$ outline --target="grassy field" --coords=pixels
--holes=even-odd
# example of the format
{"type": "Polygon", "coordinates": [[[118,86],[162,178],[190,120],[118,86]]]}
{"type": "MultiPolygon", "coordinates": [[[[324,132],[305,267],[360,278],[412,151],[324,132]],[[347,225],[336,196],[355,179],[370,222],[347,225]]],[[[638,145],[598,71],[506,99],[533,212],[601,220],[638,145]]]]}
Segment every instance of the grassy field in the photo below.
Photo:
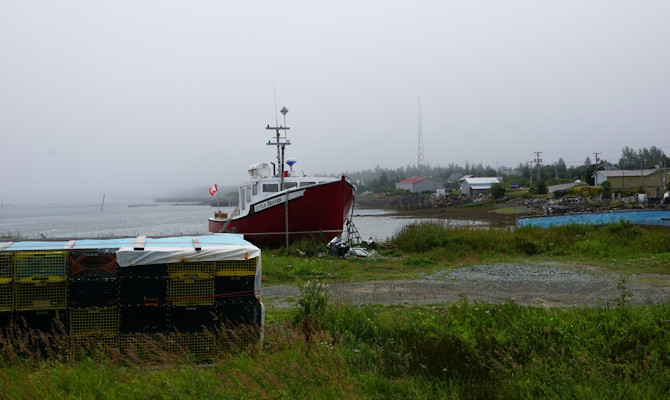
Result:
{"type": "Polygon", "coordinates": [[[559,261],[568,265],[580,265],[596,267],[606,271],[627,275],[638,274],[670,275],[670,231],[666,228],[644,227],[623,223],[599,227],[573,225],[549,229],[527,228],[511,230],[505,229],[473,229],[445,226],[437,222],[409,226],[402,230],[389,242],[397,248],[380,251],[381,257],[363,259],[353,258],[344,260],[332,257],[318,257],[317,254],[328,254],[328,249],[323,245],[307,242],[298,243],[287,249],[263,252],[264,284],[300,284],[315,278],[325,282],[334,282],[391,279],[407,279],[435,270],[485,262],[532,262],[559,261]],[[301,256],[298,250],[313,255],[309,257],[301,256]]]}
{"type": "Polygon", "coordinates": [[[216,348],[211,359],[198,359],[186,353],[155,349],[149,354],[95,347],[77,352],[68,347],[66,339],[17,334],[0,336],[0,398],[261,399],[377,399],[600,398],[625,398],[664,399],[670,397],[670,304],[639,307],[628,305],[624,292],[617,307],[551,309],[505,304],[472,303],[464,299],[456,303],[421,306],[358,306],[331,302],[324,282],[411,277],[424,272],[478,262],[509,260],[557,261],[589,265],[626,274],[670,275],[670,231],[622,224],[599,228],[575,226],[551,229],[485,230],[454,229],[432,224],[407,227],[392,242],[398,247],[384,251],[378,259],[342,259],[318,254],[327,250],[313,243],[301,243],[289,249],[263,252],[264,284],[294,284],[302,287],[293,309],[268,309],[263,342],[248,339],[254,331],[234,331],[238,346],[216,348]],[[312,254],[312,258],[298,255],[298,250],[312,254]]]}
{"type": "Polygon", "coordinates": [[[112,351],[97,350],[73,359],[53,355],[45,359],[26,356],[13,359],[4,358],[0,365],[0,398],[78,398],[197,399],[206,398],[245,399],[321,399],[344,398],[362,399],[451,398],[459,399],[502,398],[666,398],[670,392],[670,309],[665,305],[636,308],[629,307],[560,310],[517,306],[513,302],[501,305],[459,303],[426,307],[393,307],[332,305],[314,300],[313,290],[305,304],[293,311],[271,319],[266,328],[264,344],[252,343],[232,351],[221,351],[210,360],[198,360],[180,354],[156,356],[149,360],[112,351]]]}

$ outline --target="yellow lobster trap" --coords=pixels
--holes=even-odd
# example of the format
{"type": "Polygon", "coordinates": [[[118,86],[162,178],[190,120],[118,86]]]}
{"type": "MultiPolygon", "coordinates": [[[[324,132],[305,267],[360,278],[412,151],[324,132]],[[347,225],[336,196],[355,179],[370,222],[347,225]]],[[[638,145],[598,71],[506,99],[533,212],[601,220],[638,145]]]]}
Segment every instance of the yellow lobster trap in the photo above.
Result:
{"type": "Polygon", "coordinates": [[[12,253],[0,253],[0,278],[13,278],[13,257],[12,253]]]}
{"type": "Polygon", "coordinates": [[[258,257],[254,257],[249,259],[239,260],[232,260],[216,261],[212,262],[216,276],[246,276],[255,275],[256,273],[258,262],[258,257]]]}
{"type": "Polygon", "coordinates": [[[173,306],[187,306],[210,305],[214,305],[214,268],[211,262],[192,262],[194,263],[168,264],[167,303],[173,306]]]}
{"type": "Polygon", "coordinates": [[[27,278],[39,279],[43,280],[56,277],[61,278],[67,277],[67,269],[68,251],[25,251],[14,253],[13,261],[14,267],[14,279],[17,280],[27,278]]]}
{"type": "Polygon", "coordinates": [[[0,277],[0,312],[8,312],[14,310],[14,300],[13,285],[10,278],[6,278],[0,277]]]}
{"type": "Polygon", "coordinates": [[[31,310],[41,310],[64,309],[67,307],[67,280],[65,277],[51,276],[46,278],[36,277],[32,276],[15,280],[13,284],[14,288],[14,306],[16,311],[31,310]]]}

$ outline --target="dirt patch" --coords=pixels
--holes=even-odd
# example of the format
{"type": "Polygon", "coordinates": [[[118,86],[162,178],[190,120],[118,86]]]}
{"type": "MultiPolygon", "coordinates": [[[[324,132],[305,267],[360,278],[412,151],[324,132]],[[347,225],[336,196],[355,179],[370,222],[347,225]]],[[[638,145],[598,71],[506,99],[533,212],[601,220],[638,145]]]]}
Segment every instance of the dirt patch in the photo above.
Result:
{"type": "MultiPolygon", "coordinates": [[[[393,217],[406,218],[426,218],[456,220],[482,221],[490,224],[490,226],[499,226],[503,227],[516,225],[516,218],[524,216],[541,215],[541,208],[535,207],[525,204],[525,200],[511,200],[493,205],[481,205],[474,203],[468,206],[461,205],[457,206],[435,207],[417,208],[409,210],[399,210],[395,203],[383,203],[383,202],[359,204],[357,199],[357,210],[369,208],[376,209],[382,209],[391,212],[393,217]]],[[[539,198],[538,203],[544,201],[539,198]]],[[[390,216],[387,213],[385,217],[390,216]]]]}
{"type": "MultiPolygon", "coordinates": [[[[379,281],[332,284],[328,286],[331,299],[351,304],[429,304],[454,302],[466,299],[471,302],[503,303],[512,300],[519,304],[552,307],[592,306],[605,305],[615,306],[623,301],[633,305],[647,305],[667,302],[670,298],[670,287],[646,283],[643,276],[629,277],[627,283],[622,275],[595,273],[584,270],[552,265],[495,264],[488,265],[465,266],[460,268],[440,271],[416,280],[379,281]]],[[[271,286],[262,288],[263,300],[271,307],[290,307],[296,303],[290,299],[297,297],[300,289],[290,286],[271,286]]]]}
{"type": "Polygon", "coordinates": [[[433,208],[420,209],[408,211],[396,211],[394,215],[403,218],[431,218],[440,219],[463,220],[484,221],[493,226],[515,226],[517,217],[524,216],[531,214],[528,210],[520,208],[514,210],[508,209],[507,212],[499,212],[500,207],[488,206],[480,206],[478,207],[455,207],[433,208]]]}
{"type": "Polygon", "coordinates": [[[392,212],[394,216],[404,218],[428,218],[458,220],[471,220],[487,222],[492,225],[511,226],[515,225],[517,217],[542,214],[542,206],[547,200],[543,198],[531,199],[511,199],[498,203],[491,203],[489,196],[477,197],[451,195],[447,196],[422,199],[411,207],[402,207],[408,200],[407,196],[368,197],[356,198],[356,209],[382,209],[392,212]]]}

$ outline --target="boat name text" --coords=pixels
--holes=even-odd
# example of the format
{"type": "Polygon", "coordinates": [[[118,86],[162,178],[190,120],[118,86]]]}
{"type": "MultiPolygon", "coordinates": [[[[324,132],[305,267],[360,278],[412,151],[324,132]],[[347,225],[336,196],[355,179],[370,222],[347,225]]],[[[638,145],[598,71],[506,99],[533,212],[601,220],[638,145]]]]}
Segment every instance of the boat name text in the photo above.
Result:
{"type": "Polygon", "coordinates": [[[257,212],[261,211],[265,209],[281,203],[283,202],[283,198],[281,197],[277,197],[272,199],[271,199],[254,205],[254,210],[257,212]]]}

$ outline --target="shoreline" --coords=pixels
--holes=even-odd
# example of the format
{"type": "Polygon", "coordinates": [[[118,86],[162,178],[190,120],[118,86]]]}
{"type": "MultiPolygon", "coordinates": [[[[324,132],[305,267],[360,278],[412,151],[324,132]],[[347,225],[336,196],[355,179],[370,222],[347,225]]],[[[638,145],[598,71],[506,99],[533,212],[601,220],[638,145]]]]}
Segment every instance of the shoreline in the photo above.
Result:
{"type": "Polygon", "coordinates": [[[403,199],[394,195],[394,197],[357,199],[356,208],[361,209],[380,209],[388,211],[393,217],[402,218],[425,218],[453,220],[483,221],[494,227],[505,227],[516,226],[517,218],[524,217],[543,216],[548,210],[548,215],[554,215],[621,210],[631,210],[644,209],[651,210],[660,209],[670,210],[670,205],[656,204],[614,203],[584,198],[569,198],[555,199],[547,197],[523,198],[511,198],[498,203],[489,202],[479,203],[477,198],[459,199],[440,205],[435,201],[432,206],[419,207],[412,209],[399,209],[399,203],[403,199]]]}
{"type": "Polygon", "coordinates": [[[437,207],[408,210],[398,210],[395,204],[357,204],[357,210],[378,209],[389,211],[385,216],[391,215],[398,218],[427,218],[451,220],[460,220],[481,221],[489,223],[492,226],[499,226],[504,227],[516,225],[516,219],[523,216],[536,215],[531,209],[520,207],[515,207],[502,203],[496,206],[448,207],[437,207]]]}

